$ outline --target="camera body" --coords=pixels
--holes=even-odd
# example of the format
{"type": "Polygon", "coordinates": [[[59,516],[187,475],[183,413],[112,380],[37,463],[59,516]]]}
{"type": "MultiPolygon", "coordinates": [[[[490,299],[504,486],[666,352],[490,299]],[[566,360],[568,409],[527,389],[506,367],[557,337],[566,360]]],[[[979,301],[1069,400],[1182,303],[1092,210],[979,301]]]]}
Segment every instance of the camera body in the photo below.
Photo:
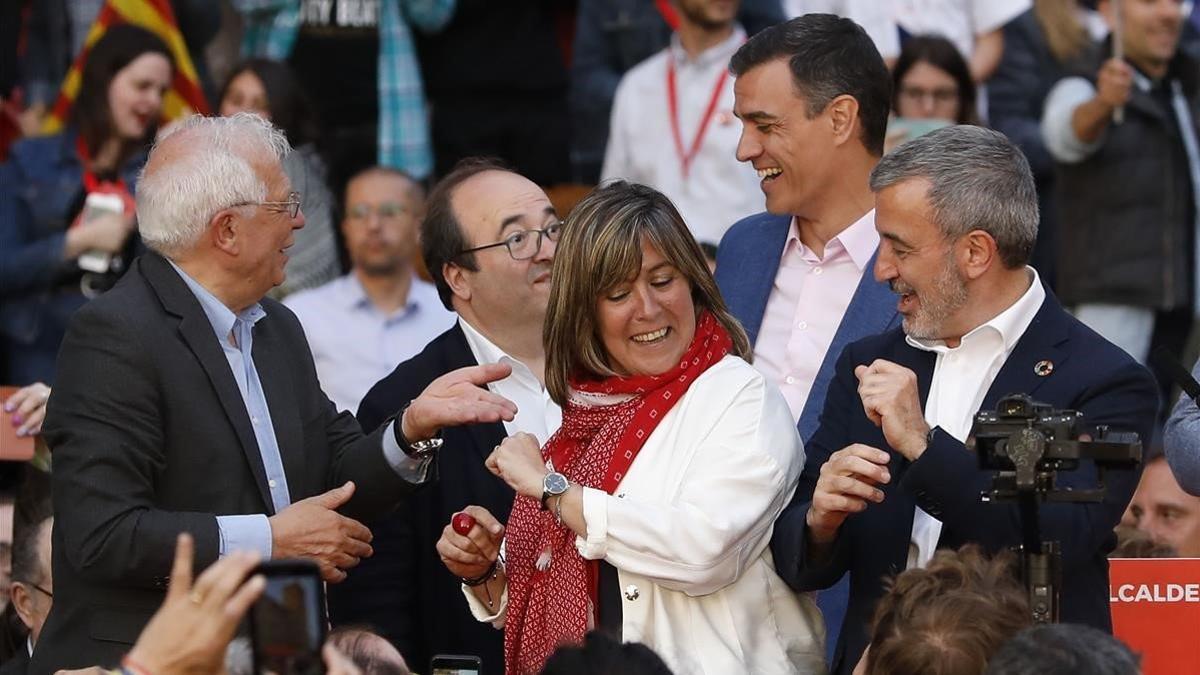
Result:
{"type": "Polygon", "coordinates": [[[1081,412],[1061,409],[1035,401],[1025,394],[1014,394],[1000,398],[995,409],[978,412],[966,446],[977,453],[980,468],[997,472],[993,488],[985,497],[993,499],[1013,499],[1018,492],[1032,492],[1049,501],[1101,501],[1103,494],[1103,470],[1108,469],[1132,468],[1140,462],[1142,448],[1136,434],[1114,432],[1100,426],[1089,434],[1081,412]],[[1057,487],[1055,480],[1057,471],[1071,471],[1079,468],[1081,460],[1092,460],[1098,469],[1099,481],[1097,489],[1085,490],[1057,487]]]}

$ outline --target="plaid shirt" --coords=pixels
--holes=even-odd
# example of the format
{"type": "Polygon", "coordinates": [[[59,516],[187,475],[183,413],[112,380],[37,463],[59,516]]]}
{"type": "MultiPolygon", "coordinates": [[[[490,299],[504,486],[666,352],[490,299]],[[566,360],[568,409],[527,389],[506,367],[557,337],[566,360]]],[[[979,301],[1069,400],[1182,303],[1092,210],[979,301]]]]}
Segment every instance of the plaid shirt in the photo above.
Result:
{"type": "MultiPolygon", "coordinates": [[[[456,0],[381,0],[379,23],[380,45],[378,67],[379,109],[378,138],[378,164],[403,170],[418,180],[430,176],[433,164],[428,117],[426,113],[422,82],[409,23],[428,33],[440,30],[453,16],[456,0]]],[[[245,24],[242,55],[287,60],[298,36],[300,0],[233,0],[233,5],[242,15],[245,24]]]]}

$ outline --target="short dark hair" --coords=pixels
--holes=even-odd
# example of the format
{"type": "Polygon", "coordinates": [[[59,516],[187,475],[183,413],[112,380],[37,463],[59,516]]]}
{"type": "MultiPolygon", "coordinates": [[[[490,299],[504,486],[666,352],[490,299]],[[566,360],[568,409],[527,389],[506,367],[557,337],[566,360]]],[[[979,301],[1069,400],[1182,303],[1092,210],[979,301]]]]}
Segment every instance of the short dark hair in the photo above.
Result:
{"type": "Polygon", "coordinates": [[[218,107],[225,98],[234,79],[246,72],[254,74],[262,84],[265,93],[267,109],[273,124],[282,130],[293,148],[316,141],[320,135],[320,129],[315,111],[302,85],[291,67],[286,63],[264,58],[251,58],[237,64],[223,84],[218,99],[218,107]]]}
{"type": "Polygon", "coordinates": [[[474,255],[460,253],[467,247],[464,233],[451,204],[454,193],[461,184],[476,175],[489,171],[516,172],[500,159],[489,157],[469,157],[459,161],[454,168],[437,182],[429,195],[425,216],[420,227],[422,254],[427,269],[446,309],[454,310],[451,301],[453,294],[444,277],[442,270],[446,263],[455,262],[463,268],[474,271],[478,269],[474,255]]]}
{"type": "Polygon", "coordinates": [[[1140,671],[1140,659],[1121,641],[1109,634],[1093,627],[1079,624],[1040,624],[1023,630],[1001,647],[993,657],[985,671],[987,675],[1022,675],[1035,672],[1041,675],[1078,675],[1083,672],[1092,675],[1138,675],[1140,671]]]}
{"type": "Polygon", "coordinates": [[[887,68],[874,43],[861,26],[851,20],[828,14],[806,14],[763,30],[744,43],[732,57],[730,67],[735,76],[740,76],[755,67],[779,59],[787,59],[797,95],[806,101],[809,118],[817,116],[839,95],[850,95],[858,102],[863,145],[874,155],[882,156],[891,99],[892,82],[887,68]]]}
{"type": "Polygon", "coordinates": [[[992,655],[1003,643],[1032,622],[1026,593],[1014,574],[1014,558],[1006,553],[989,560],[976,545],[969,545],[958,551],[939,551],[927,567],[907,570],[893,579],[888,590],[876,607],[866,667],[867,675],[980,675],[992,655]]]}
{"type": "Polygon", "coordinates": [[[898,102],[901,84],[906,73],[919,63],[927,63],[947,73],[955,82],[958,89],[959,110],[957,119],[952,121],[958,124],[973,124],[977,123],[976,112],[976,91],[975,84],[966,61],[955,45],[944,37],[932,35],[923,35],[913,37],[905,41],[893,70],[892,110],[899,114],[898,102]]]}
{"type": "Polygon", "coordinates": [[[27,464],[14,504],[12,557],[11,562],[11,580],[39,584],[45,581],[45,572],[40,563],[38,552],[38,541],[42,530],[53,514],[49,474],[27,464]]]}
{"type": "Polygon", "coordinates": [[[671,671],[657,654],[643,643],[622,643],[602,632],[594,631],[585,636],[584,645],[559,647],[550,657],[541,673],[545,675],[671,675],[671,671]]]}
{"type": "MultiPolygon", "coordinates": [[[[77,127],[89,151],[95,153],[114,131],[108,96],[108,92],[113,79],[124,68],[143,54],[156,53],[164,56],[174,70],[175,66],[173,55],[164,41],[152,32],[133,24],[118,24],[108,28],[102,37],[98,39],[88,52],[81,72],[80,87],[70,114],[71,120],[77,127]]],[[[153,139],[157,124],[151,124],[144,140],[148,143],[153,139]]]]}

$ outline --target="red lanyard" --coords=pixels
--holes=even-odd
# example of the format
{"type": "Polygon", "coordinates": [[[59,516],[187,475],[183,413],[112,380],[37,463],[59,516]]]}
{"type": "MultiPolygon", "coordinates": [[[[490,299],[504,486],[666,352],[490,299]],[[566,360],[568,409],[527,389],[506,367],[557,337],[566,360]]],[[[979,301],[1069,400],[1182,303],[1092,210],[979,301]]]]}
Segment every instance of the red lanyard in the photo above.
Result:
{"type": "Polygon", "coordinates": [[[96,192],[128,194],[128,190],[124,180],[118,176],[115,181],[100,181],[92,171],[90,167],[91,157],[83,138],[80,134],[76,141],[76,148],[83,170],[83,182],[86,193],[90,194],[96,192]]]}
{"type": "Polygon", "coordinates": [[[680,20],[670,0],[656,0],[655,3],[659,12],[672,31],[678,30],[680,20]]]}
{"type": "Polygon", "coordinates": [[[677,155],[680,159],[682,174],[685,180],[689,177],[690,165],[698,153],[729,74],[728,69],[722,69],[713,89],[708,105],[700,122],[690,148],[685,150],[679,123],[674,54],[668,47],[667,81],[668,102],[672,133],[677,155]]]}

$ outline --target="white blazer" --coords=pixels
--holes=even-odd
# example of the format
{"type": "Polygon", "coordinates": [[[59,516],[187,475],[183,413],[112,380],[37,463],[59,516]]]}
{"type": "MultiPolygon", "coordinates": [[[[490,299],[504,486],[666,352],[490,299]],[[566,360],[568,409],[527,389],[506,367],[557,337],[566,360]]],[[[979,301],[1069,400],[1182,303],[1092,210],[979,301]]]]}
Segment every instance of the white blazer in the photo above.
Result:
{"type": "MultiPolygon", "coordinates": [[[[575,541],[584,559],[604,559],[618,570],[622,601],[622,640],[643,643],[655,650],[678,675],[748,673],[824,673],[824,624],[811,595],[794,593],[776,574],[768,546],[776,518],[792,497],[804,464],[804,451],[789,409],[779,391],[742,359],[729,355],[703,373],[652,433],[613,495],[588,487],[582,496],[587,535],[575,541]]],[[[503,627],[508,593],[495,615],[463,587],[475,618],[503,627]]]]}

